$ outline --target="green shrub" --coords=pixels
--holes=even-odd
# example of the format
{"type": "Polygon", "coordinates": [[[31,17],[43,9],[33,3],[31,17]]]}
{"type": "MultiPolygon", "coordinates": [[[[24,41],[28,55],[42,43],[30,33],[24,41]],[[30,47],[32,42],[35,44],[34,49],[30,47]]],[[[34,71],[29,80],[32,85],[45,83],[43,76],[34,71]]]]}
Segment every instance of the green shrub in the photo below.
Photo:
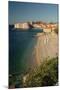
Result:
{"type": "Polygon", "coordinates": [[[48,59],[43,62],[39,67],[33,70],[29,73],[29,77],[27,78],[26,83],[27,87],[30,87],[28,86],[33,87],[46,86],[51,86],[56,85],[56,84],[58,81],[58,58],[56,57],[57,58],[53,58],[49,60],[48,59]]]}
{"type": "Polygon", "coordinates": [[[58,34],[58,27],[53,31],[56,31],[54,32],[58,34]]]}

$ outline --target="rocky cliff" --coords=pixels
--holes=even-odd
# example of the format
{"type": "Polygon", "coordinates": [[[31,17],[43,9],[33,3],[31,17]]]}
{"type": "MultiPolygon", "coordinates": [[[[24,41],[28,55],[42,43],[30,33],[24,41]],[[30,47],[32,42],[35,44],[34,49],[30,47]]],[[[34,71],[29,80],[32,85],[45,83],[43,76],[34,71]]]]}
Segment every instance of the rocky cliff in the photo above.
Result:
{"type": "Polygon", "coordinates": [[[30,68],[32,68],[36,66],[37,65],[41,65],[39,64],[45,60],[45,59],[49,58],[49,59],[57,56],[58,54],[58,35],[54,32],[49,33],[45,34],[47,33],[38,33],[32,40],[27,48],[26,52],[23,57],[25,58],[22,58],[26,60],[24,61],[28,64],[26,65],[29,65],[30,68]]]}

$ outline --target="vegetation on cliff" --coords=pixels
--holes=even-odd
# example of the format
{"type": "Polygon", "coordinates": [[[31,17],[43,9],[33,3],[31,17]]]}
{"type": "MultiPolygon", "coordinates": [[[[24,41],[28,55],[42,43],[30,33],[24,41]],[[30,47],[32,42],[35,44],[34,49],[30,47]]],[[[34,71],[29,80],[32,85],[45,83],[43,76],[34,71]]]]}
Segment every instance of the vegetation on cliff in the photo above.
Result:
{"type": "Polygon", "coordinates": [[[30,87],[34,87],[45,86],[51,86],[56,85],[56,84],[58,81],[58,58],[56,57],[57,58],[53,58],[49,60],[48,59],[41,64],[38,68],[31,72],[29,76],[26,81],[27,84],[26,85],[30,87]],[[33,73],[32,74],[32,72],[33,72],[33,73]]]}
{"type": "Polygon", "coordinates": [[[58,34],[58,27],[53,31],[56,31],[54,32],[58,34]]]}
{"type": "Polygon", "coordinates": [[[27,72],[24,76],[23,73],[20,77],[19,75],[17,76],[13,76],[12,79],[11,77],[9,81],[10,83],[9,82],[11,88],[11,85],[14,85],[15,88],[24,87],[36,87],[47,86],[51,86],[56,85],[57,82],[58,84],[58,57],[55,58],[49,59],[48,59],[41,63],[39,67],[35,68],[32,70],[27,74],[27,72]],[[23,77],[26,76],[28,77],[26,79],[24,83],[23,81],[23,77]]]}

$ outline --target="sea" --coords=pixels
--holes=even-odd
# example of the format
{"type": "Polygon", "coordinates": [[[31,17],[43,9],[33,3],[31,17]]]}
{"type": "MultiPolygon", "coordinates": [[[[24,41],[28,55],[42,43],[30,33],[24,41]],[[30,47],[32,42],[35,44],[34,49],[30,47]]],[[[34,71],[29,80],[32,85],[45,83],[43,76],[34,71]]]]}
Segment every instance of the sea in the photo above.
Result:
{"type": "Polygon", "coordinates": [[[41,33],[44,31],[40,29],[35,29],[37,28],[33,29],[24,30],[20,29],[11,29],[10,27],[9,32],[9,74],[21,74],[29,71],[30,70],[30,66],[32,65],[29,65],[30,63],[31,58],[30,60],[31,56],[31,52],[33,52],[33,49],[36,43],[37,39],[36,35],[38,34],[36,33],[41,33]]]}

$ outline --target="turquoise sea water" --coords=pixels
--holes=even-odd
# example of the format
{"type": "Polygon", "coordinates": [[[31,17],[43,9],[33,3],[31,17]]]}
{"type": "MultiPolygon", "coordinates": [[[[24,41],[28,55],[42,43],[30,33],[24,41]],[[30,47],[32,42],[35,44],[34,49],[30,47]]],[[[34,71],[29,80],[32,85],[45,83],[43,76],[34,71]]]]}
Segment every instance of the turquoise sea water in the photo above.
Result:
{"type": "Polygon", "coordinates": [[[36,44],[37,38],[35,37],[37,33],[43,32],[43,31],[39,29],[35,29],[23,30],[19,29],[21,30],[11,30],[10,28],[9,33],[9,74],[15,74],[20,73],[18,74],[26,72],[30,69],[30,67],[28,63],[29,61],[29,64],[31,59],[29,57],[27,60],[28,55],[29,56],[31,57],[30,53],[31,55],[31,50],[33,52],[34,45],[36,44]]]}

